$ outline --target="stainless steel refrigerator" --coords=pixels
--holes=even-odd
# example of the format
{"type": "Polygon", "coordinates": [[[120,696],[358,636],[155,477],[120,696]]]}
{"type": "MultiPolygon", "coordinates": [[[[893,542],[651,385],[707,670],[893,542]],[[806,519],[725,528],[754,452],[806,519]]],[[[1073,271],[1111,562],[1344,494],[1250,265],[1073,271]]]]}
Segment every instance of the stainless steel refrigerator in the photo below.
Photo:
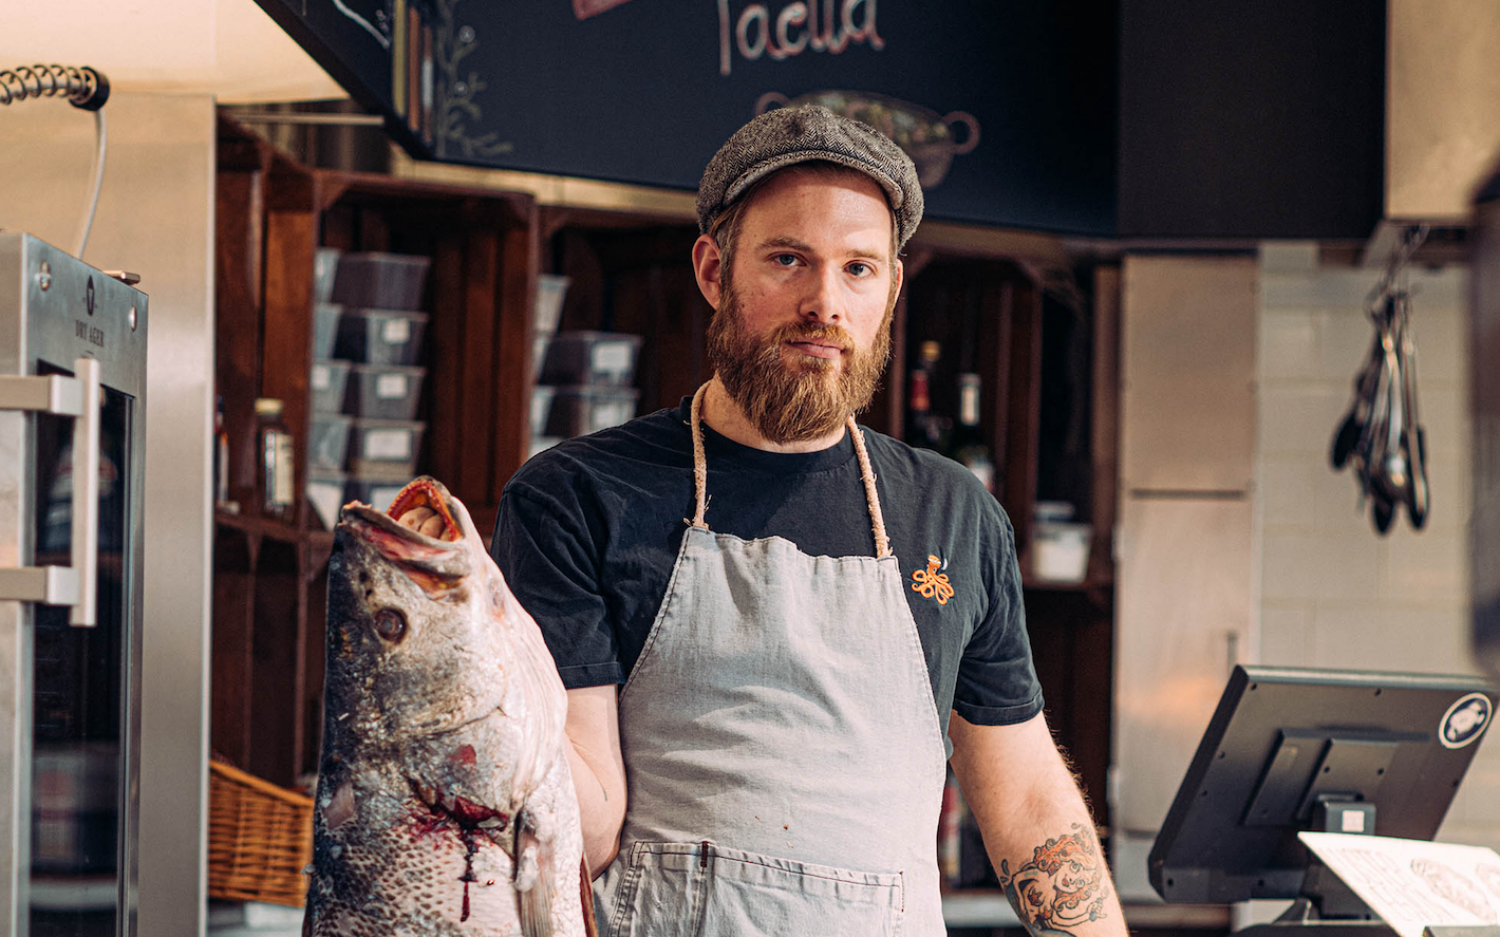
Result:
{"type": "Polygon", "coordinates": [[[87,937],[135,934],[139,776],[147,297],[115,275],[104,273],[27,234],[0,233],[0,937],[87,937]]]}

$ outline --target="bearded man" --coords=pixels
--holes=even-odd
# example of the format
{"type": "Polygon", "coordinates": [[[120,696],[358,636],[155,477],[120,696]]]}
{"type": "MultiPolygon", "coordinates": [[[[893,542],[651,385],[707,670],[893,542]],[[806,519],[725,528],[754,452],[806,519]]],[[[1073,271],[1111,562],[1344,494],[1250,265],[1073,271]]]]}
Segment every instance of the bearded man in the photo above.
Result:
{"type": "Polygon", "coordinates": [[[1033,931],[1104,937],[1126,933],[1086,807],[1046,728],[1026,632],[1012,528],[1001,507],[965,467],[856,425],[888,360],[891,314],[904,277],[899,253],[922,216],[922,195],[911,160],[877,130],[817,107],[772,110],[741,128],[708,163],[698,194],[700,230],[691,256],[700,290],[716,311],[708,337],[714,377],[682,404],[558,446],[529,461],[505,487],[492,550],[512,589],[541,627],[570,694],[567,727],[601,932],[611,935],[944,935],[934,843],[949,757],[1019,918],[1033,931]],[[919,588],[939,574],[947,589],[919,588]]]}

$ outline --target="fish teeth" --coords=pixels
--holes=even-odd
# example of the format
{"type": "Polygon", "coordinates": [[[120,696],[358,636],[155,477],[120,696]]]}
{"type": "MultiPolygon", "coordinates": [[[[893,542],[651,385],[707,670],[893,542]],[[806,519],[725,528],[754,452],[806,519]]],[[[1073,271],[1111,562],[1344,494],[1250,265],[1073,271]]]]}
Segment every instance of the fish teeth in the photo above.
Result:
{"type": "Polygon", "coordinates": [[[481,828],[486,830],[495,829],[503,829],[507,824],[506,818],[499,816],[492,816],[479,821],[477,825],[481,828]]]}
{"type": "Polygon", "coordinates": [[[434,787],[428,786],[418,782],[416,786],[419,796],[426,805],[433,806],[436,801],[436,791],[434,787]]]}

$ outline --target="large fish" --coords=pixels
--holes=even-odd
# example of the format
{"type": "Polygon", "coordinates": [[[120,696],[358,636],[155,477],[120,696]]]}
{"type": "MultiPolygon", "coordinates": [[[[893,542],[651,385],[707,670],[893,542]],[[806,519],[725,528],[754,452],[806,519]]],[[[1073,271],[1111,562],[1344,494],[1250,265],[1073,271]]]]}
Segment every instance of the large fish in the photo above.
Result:
{"type": "Polygon", "coordinates": [[[519,606],[487,552],[464,506],[437,481],[423,476],[405,487],[386,514],[355,502],[342,508],[329,567],[324,731],[314,823],[314,849],[303,937],[444,937],[448,935],[546,937],[582,937],[595,933],[578,809],[565,749],[566,692],[534,620],[519,606]]]}

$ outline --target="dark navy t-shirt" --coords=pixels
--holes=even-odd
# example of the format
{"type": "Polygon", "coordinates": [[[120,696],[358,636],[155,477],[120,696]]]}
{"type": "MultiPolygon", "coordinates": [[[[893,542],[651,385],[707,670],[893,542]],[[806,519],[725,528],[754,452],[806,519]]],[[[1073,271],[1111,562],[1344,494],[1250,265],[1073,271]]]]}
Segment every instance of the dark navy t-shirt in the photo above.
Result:
{"type": "MultiPolygon", "coordinates": [[[[585,437],[569,439],[529,460],[504,487],[491,551],[514,594],[538,622],[567,688],[624,683],[635,663],[660,608],[694,504],[689,400],[679,405],[585,437]]],[[[866,429],[867,447],[886,524],[921,642],[939,714],[955,710],[973,724],[1000,725],[1024,722],[1043,708],[1031,658],[1011,524],[998,503],[964,466],[866,429]]],[[[875,555],[874,537],[855,450],[847,435],[835,446],[813,453],[773,453],[741,445],[704,426],[709,529],[747,539],[784,537],[808,555],[875,555]]]]}

